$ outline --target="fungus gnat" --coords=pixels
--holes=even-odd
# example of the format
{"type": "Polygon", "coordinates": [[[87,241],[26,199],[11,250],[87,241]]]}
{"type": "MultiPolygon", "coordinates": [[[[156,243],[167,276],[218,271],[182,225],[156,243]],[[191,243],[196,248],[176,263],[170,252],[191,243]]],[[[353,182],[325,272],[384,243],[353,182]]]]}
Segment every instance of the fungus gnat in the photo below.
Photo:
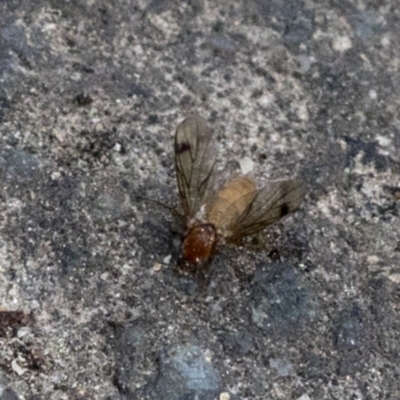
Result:
{"type": "Polygon", "coordinates": [[[191,116],[184,120],[177,128],[175,136],[175,161],[178,186],[182,204],[183,216],[186,222],[180,264],[196,270],[207,264],[212,258],[217,248],[221,244],[232,242],[237,242],[244,237],[258,232],[299,208],[306,191],[305,183],[299,179],[293,179],[269,182],[265,187],[258,188],[253,180],[248,176],[237,177],[227,182],[218,192],[214,192],[214,186],[216,174],[216,149],[213,136],[204,119],[198,116],[191,116]]]}

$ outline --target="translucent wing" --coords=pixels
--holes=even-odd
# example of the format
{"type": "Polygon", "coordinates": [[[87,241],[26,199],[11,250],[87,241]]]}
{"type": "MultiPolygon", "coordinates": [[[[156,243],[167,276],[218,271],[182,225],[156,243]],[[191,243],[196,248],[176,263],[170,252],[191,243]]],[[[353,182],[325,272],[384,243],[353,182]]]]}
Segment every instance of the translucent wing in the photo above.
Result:
{"type": "Polygon", "coordinates": [[[211,133],[205,120],[198,116],[191,116],[184,120],[177,128],[175,136],[175,158],[177,179],[179,190],[181,197],[183,210],[186,215],[193,217],[204,203],[213,186],[214,171],[216,156],[216,150],[211,133]]]}
{"type": "Polygon", "coordinates": [[[286,215],[296,210],[301,204],[306,192],[306,187],[304,182],[299,179],[288,180],[272,182],[263,188],[255,192],[254,196],[242,214],[226,231],[230,233],[226,236],[228,241],[235,241],[245,236],[253,234],[263,229],[267,226],[277,221],[286,215]]]}

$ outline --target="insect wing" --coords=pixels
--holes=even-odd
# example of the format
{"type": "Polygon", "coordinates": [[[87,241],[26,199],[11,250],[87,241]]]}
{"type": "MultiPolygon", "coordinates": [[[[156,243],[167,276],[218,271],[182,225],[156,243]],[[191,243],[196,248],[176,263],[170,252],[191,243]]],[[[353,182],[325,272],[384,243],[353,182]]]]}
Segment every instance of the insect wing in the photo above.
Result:
{"type": "Polygon", "coordinates": [[[239,218],[229,229],[231,233],[227,238],[228,241],[234,241],[248,235],[253,234],[263,229],[267,226],[277,221],[286,215],[296,210],[301,204],[306,192],[306,187],[304,182],[299,179],[288,180],[272,182],[256,192],[253,198],[249,203],[247,207],[239,218]]]}
{"type": "Polygon", "coordinates": [[[191,116],[184,120],[177,128],[175,136],[175,158],[177,179],[179,191],[182,199],[182,204],[185,215],[193,217],[204,203],[213,186],[215,161],[216,159],[216,150],[211,133],[205,120],[198,116],[191,116]]]}

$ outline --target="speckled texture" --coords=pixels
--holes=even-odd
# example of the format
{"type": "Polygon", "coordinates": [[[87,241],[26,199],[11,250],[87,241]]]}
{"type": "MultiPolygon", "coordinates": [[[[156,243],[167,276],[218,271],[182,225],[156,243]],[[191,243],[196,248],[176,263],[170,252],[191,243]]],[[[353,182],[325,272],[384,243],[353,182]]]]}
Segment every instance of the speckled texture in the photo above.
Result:
{"type": "Polygon", "coordinates": [[[399,361],[400,208],[400,12],[397,2],[260,0],[242,1],[170,0],[105,2],[91,0],[75,2],[11,0],[0,4],[0,260],[0,310],[23,310],[28,317],[0,331],[0,399],[211,399],[251,400],[310,399],[400,399],[399,361]],[[262,245],[223,249],[214,261],[206,287],[199,288],[195,277],[180,275],[173,268],[180,239],[168,210],[141,199],[147,197],[173,205],[178,205],[172,146],[174,128],[192,110],[207,118],[218,142],[221,174],[240,172],[240,161],[248,157],[255,163],[254,176],[261,182],[271,178],[300,176],[307,182],[309,195],[300,211],[258,238],[262,245]]]}

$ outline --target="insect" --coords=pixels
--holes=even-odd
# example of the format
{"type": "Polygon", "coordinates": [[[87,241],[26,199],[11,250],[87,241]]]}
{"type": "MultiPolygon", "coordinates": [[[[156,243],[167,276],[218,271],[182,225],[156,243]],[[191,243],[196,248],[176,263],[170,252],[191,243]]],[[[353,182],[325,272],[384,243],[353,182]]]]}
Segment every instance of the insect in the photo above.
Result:
{"type": "Polygon", "coordinates": [[[249,176],[241,176],[228,181],[217,193],[214,189],[216,178],[216,148],[212,134],[205,120],[199,116],[195,115],[187,118],[177,127],[175,138],[175,157],[177,181],[182,204],[183,213],[186,220],[186,231],[183,238],[181,264],[196,269],[200,268],[208,263],[212,258],[218,246],[225,243],[236,242],[246,236],[254,234],[299,208],[306,192],[305,183],[299,179],[273,181],[259,189],[249,176]]]}

